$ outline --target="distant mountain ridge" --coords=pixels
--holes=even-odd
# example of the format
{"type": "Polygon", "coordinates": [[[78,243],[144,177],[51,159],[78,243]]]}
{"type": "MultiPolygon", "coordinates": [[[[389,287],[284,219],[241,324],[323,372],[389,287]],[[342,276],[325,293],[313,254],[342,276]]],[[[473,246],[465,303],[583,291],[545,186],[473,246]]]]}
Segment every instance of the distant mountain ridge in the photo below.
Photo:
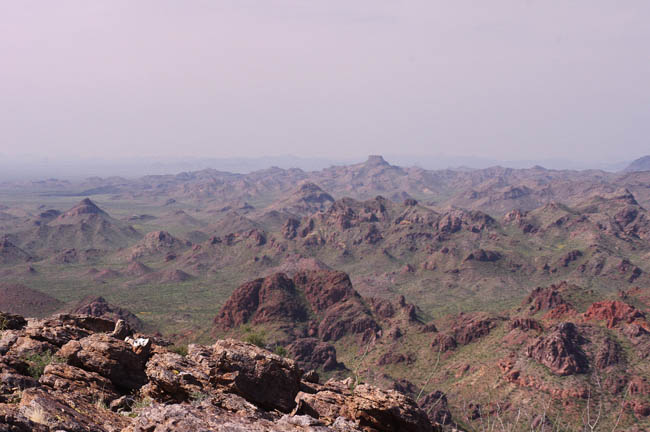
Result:
{"type": "Polygon", "coordinates": [[[626,167],[624,171],[629,172],[650,171],[650,154],[642,157],[635,160],[626,167]]]}

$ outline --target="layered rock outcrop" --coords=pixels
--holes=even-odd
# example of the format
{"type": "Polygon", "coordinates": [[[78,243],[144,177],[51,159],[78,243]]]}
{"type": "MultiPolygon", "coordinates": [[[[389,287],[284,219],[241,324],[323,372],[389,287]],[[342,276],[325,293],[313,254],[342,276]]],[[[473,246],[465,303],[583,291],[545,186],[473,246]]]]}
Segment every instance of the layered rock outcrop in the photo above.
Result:
{"type": "Polygon", "coordinates": [[[573,323],[567,322],[558,325],[548,336],[541,336],[528,346],[526,350],[526,355],[534,359],[540,363],[548,367],[554,374],[562,376],[586,372],[588,369],[588,361],[586,356],[580,347],[584,340],[573,323]]]}
{"type": "MultiPolygon", "coordinates": [[[[15,432],[31,431],[118,432],[186,431],[190,430],[354,432],[369,431],[433,431],[438,427],[415,402],[397,391],[386,391],[364,384],[352,386],[350,381],[329,381],[324,385],[317,384],[318,378],[313,373],[303,379],[303,372],[297,363],[250,344],[230,339],[220,340],[209,346],[190,345],[186,356],[171,352],[144,337],[117,337],[122,333],[111,321],[89,316],[59,315],[45,320],[29,320],[26,326],[17,316],[10,316],[17,328],[3,332],[4,350],[0,359],[0,430],[15,432]],[[15,350],[22,343],[23,351],[15,350]]],[[[121,320],[117,327],[127,325],[121,320]]]]}
{"type": "Polygon", "coordinates": [[[277,273],[262,279],[258,279],[244,284],[236,289],[220,311],[214,322],[220,329],[232,329],[244,324],[289,323],[293,326],[297,323],[304,323],[305,327],[317,329],[314,335],[307,329],[307,336],[316,336],[323,341],[335,341],[349,334],[362,334],[367,331],[377,332],[379,327],[365,304],[359,295],[353,288],[349,278],[345,273],[329,270],[299,271],[291,278],[283,273],[277,273]]]}

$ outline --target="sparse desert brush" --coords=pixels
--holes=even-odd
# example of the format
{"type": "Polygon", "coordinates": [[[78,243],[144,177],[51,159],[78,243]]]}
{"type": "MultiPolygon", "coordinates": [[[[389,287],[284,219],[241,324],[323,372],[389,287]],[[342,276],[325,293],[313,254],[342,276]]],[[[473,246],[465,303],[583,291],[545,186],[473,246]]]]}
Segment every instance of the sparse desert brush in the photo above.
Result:
{"type": "Polygon", "coordinates": [[[169,348],[170,351],[180,355],[184,357],[187,356],[188,352],[188,347],[185,343],[181,345],[175,345],[169,348]]]}
{"type": "Polygon", "coordinates": [[[63,359],[59,358],[50,351],[45,352],[32,354],[24,358],[29,363],[28,370],[29,374],[35,379],[39,379],[42,375],[46,366],[52,364],[63,363],[63,359]]]}
{"type": "Polygon", "coordinates": [[[266,335],[264,331],[261,331],[257,332],[251,332],[245,335],[243,339],[246,342],[257,346],[261,348],[265,348],[266,344],[265,337],[266,335]]]}
{"type": "Polygon", "coordinates": [[[280,356],[285,357],[286,357],[288,353],[287,350],[283,346],[279,345],[274,348],[274,353],[280,356]]]}

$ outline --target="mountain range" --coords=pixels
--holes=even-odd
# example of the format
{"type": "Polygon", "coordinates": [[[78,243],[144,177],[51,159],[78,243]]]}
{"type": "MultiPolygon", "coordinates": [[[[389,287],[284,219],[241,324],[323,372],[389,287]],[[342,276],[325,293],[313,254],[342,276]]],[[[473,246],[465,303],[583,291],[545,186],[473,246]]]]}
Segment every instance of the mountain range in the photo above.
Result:
{"type": "MultiPolygon", "coordinates": [[[[130,327],[180,347],[234,337],[290,357],[299,368],[335,380],[347,379],[403,394],[426,412],[429,423],[442,429],[483,430],[487,421],[502,421],[514,426],[510,430],[579,430],[587,411],[600,410],[600,428],[635,431],[650,427],[650,326],[645,318],[650,311],[650,172],[644,157],[623,171],[491,168],[431,170],[393,165],[377,154],[358,164],[332,166],[316,171],[274,167],[242,174],[206,169],[169,175],[7,182],[0,184],[0,310],[41,320],[55,312],[129,322],[130,327]]],[[[305,399],[300,414],[325,419],[320,399],[305,399]]],[[[37,343],[25,340],[17,346],[26,357],[37,343]]],[[[16,335],[42,341],[42,336],[16,335]]],[[[165,403],[162,392],[153,399],[165,403]]]]}

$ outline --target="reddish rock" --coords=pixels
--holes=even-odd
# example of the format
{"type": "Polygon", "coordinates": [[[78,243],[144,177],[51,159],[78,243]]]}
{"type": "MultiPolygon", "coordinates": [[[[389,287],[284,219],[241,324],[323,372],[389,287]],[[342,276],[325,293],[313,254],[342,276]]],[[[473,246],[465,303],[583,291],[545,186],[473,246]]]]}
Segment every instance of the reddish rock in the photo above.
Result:
{"type": "Polygon", "coordinates": [[[390,301],[383,299],[375,298],[371,298],[370,301],[374,311],[380,318],[387,319],[392,318],[395,314],[395,309],[393,305],[390,301]]]}
{"type": "Polygon", "coordinates": [[[557,320],[569,317],[574,316],[578,313],[571,304],[565,303],[566,304],[561,304],[548,311],[543,317],[544,319],[549,320],[557,320]]]}
{"type": "Polygon", "coordinates": [[[327,343],[322,342],[315,338],[302,338],[293,342],[287,346],[287,350],[291,358],[295,360],[301,368],[305,370],[322,368],[325,372],[336,369],[344,369],[343,365],[337,361],[336,351],[335,347],[327,343]]]}
{"type": "Polygon", "coordinates": [[[167,352],[161,352],[153,355],[146,365],[146,372],[149,382],[141,389],[141,393],[157,401],[164,402],[174,401],[180,402],[189,400],[191,396],[197,394],[209,392],[209,377],[197,363],[188,358],[185,358],[175,353],[167,352]]]}
{"type": "Polygon", "coordinates": [[[24,390],[22,394],[19,411],[23,416],[35,422],[48,427],[52,431],[63,430],[73,432],[119,432],[130,423],[129,419],[111,411],[103,408],[97,402],[89,402],[78,397],[73,393],[46,390],[38,388],[24,390]]]}
{"type": "Polygon", "coordinates": [[[262,279],[258,279],[244,284],[235,290],[215,319],[215,323],[225,328],[232,328],[248,322],[261,323],[273,321],[301,321],[306,319],[307,313],[303,306],[299,303],[299,298],[292,280],[282,273],[278,273],[262,279]]]}
{"type": "Polygon", "coordinates": [[[19,330],[23,328],[27,323],[27,322],[22,316],[13,314],[0,312],[0,331],[9,330],[19,330]]]}
{"type": "Polygon", "coordinates": [[[452,415],[449,409],[447,397],[442,391],[435,391],[426,395],[420,400],[417,402],[421,409],[426,412],[431,422],[443,425],[448,425],[452,424],[452,415]]]}
{"type": "Polygon", "coordinates": [[[237,289],[231,296],[215,319],[215,323],[223,328],[232,328],[248,322],[258,324],[272,322],[288,322],[292,325],[297,322],[305,321],[312,311],[319,315],[318,334],[323,341],[337,340],[348,334],[362,334],[369,330],[377,333],[379,327],[373,319],[358,293],[353,289],[349,278],[345,273],[328,270],[312,270],[295,273],[293,280],[281,273],[276,274],[244,284],[237,289]]]}
{"type": "Polygon", "coordinates": [[[562,297],[559,290],[564,287],[569,285],[564,282],[559,285],[552,285],[546,288],[538,287],[533,290],[523,302],[522,306],[524,306],[530,314],[534,314],[538,312],[552,309],[561,306],[569,305],[562,297]]]}
{"type": "Polygon", "coordinates": [[[211,384],[224,388],[243,397],[267,410],[277,409],[283,412],[289,412],[295,405],[294,399],[300,388],[300,380],[302,373],[294,361],[273,354],[254,345],[229,339],[218,341],[210,347],[200,347],[192,344],[189,349],[188,358],[199,365],[204,374],[208,376],[211,384]]]}
{"type": "Polygon", "coordinates": [[[438,331],[438,330],[434,323],[432,322],[430,322],[421,327],[421,331],[424,333],[434,333],[438,331]]]}
{"type": "Polygon", "coordinates": [[[296,287],[303,291],[308,302],[314,311],[318,313],[324,312],[328,308],[345,300],[355,298],[360,299],[359,294],[353,289],[352,284],[347,274],[342,272],[327,270],[321,271],[302,271],[294,275],[294,280],[296,287]]]}
{"type": "Polygon", "coordinates": [[[586,372],[588,368],[588,360],[579,345],[583,342],[583,338],[579,335],[577,327],[571,323],[561,323],[549,336],[542,336],[538,338],[530,345],[526,348],[526,355],[536,360],[550,369],[554,374],[562,376],[586,372]]]}
{"type": "Polygon", "coordinates": [[[418,432],[428,432],[432,431],[432,425],[424,412],[409,398],[395,390],[383,390],[364,384],[357,385],[354,390],[350,390],[347,382],[329,381],[314,394],[300,392],[296,398],[297,404],[295,414],[306,414],[319,419],[328,425],[335,423],[336,419],[341,416],[357,421],[360,427],[364,430],[418,432]]]}
{"type": "Polygon", "coordinates": [[[12,404],[0,404],[0,430],[8,432],[50,432],[50,428],[45,425],[36,423],[26,417],[12,404]]]}
{"type": "Polygon", "coordinates": [[[583,253],[579,250],[572,250],[564,255],[558,260],[558,264],[563,267],[568,267],[569,264],[574,261],[583,256],[583,253]]]}
{"type": "Polygon", "coordinates": [[[328,308],[319,326],[318,335],[324,341],[335,341],[349,334],[363,334],[369,331],[374,334],[380,329],[378,325],[359,302],[355,301],[347,301],[328,308]]]}
{"type": "Polygon", "coordinates": [[[96,333],[79,340],[73,340],[64,345],[57,354],[66,360],[68,364],[75,366],[90,372],[95,372],[111,381],[116,387],[127,390],[138,389],[148,381],[144,370],[147,358],[135,353],[133,347],[125,341],[120,341],[107,334],[96,333]]]}
{"type": "Polygon", "coordinates": [[[454,338],[459,345],[465,345],[470,343],[489,334],[492,329],[496,326],[497,319],[492,317],[486,316],[482,314],[462,314],[458,316],[454,322],[452,330],[454,338]]]}
{"type": "Polygon", "coordinates": [[[607,328],[612,328],[621,323],[630,324],[637,320],[644,320],[646,315],[629,304],[619,301],[603,301],[601,302],[593,303],[583,315],[586,320],[598,320],[607,321],[607,328]]]}
{"type": "Polygon", "coordinates": [[[435,348],[436,351],[442,352],[446,352],[454,349],[457,347],[457,343],[453,336],[445,334],[437,334],[431,343],[431,347],[435,348]]]}
{"type": "Polygon", "coordinates": [[[519,329],[525,331],[533,330],[535,331],[542,332],[543,328],[541,324],[537,321],[533,319],[529,318],[515,318],[510,321],[510,329],[519,329]]]}
{"type": "Polygon", "coordinates": [[[142,329],[143,325],[142,321],[135,315],[131,312],[127,310],[109,303],[102,297],[91,297],[80,301],[71,311],[71,313],[81,315],[87,315],[104,318],[116,322],[121,319],[125,321],[133,329],[138,330],[142,329]]]}
{"type": "Polygon", "coordinates": [[[66,364],[60,364],[54,363],[46,366],[42,375],[39,380],[40,383],[56,390],[66,393],[70,393],[83,398],[90,403],[94,403],[100,400],[107,404],[111,401],[119,397],[118,391],[108,379],[94,372],[89,372],[79,368],[66,364]]]}
{"type": "Polygon", "coordinates": [[[377,361],[377,365],[383,366],[384,365],[395,364],[399,364],[410,365],[414,363],[416,359],[414,353],[398,353],[388,352],[381,356],[377,361]]]}
{"type": "Polygon", "coordinates": [[[298,227],[301,225],[299,220],[292,218],[288,218],[282,227],[282,232],[283,236],[287,239],[292,239],[296,238],[297,234],[298,227]]]}
{"type": "Polygon", "coordinates": [[[623,359],[623,355],[622,350],[619,344],[610,338],[606,338],[598,350],[595,357],[594,364],[598,369],[604,369],[619,364],[623,359]]]}
{"type": "Polygon", "coordinates": [[[650,384],[645,377],[635,376],[630,379],[629,385],[629,389],[630,395],[635,396],[646,396],[650,395],[650,384]]]}
{"type": "Polygon", "coordinates": [[[471,252],[465,259],[465,261],[471,261],[473,260],[481,262],[495,262],[502,258],[502,256],[499,252],[486,250],[482,249],[478,249],[471,252]]]}
{"type": "Polygon", "coordinates": [[[640,419],[650,416],[650,405],[647,401],[637,400],[633,400],[628,403],[628,405],[633,411],[636,417],[640,419]]]}

